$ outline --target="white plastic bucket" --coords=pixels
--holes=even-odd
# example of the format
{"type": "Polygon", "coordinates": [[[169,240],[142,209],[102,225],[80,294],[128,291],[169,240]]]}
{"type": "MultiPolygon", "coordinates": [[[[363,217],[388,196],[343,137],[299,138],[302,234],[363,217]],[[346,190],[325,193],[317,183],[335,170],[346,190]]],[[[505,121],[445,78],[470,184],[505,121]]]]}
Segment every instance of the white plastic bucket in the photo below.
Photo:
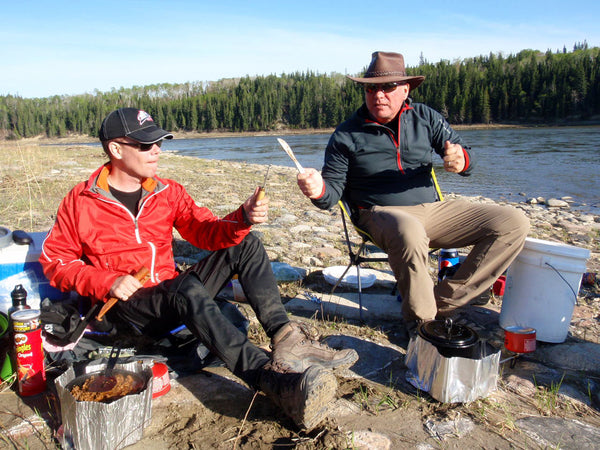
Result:
{"type": "Polygon", "coordinates": [[[582,277],[586,269],[586,261],[590,255],[590,250],[564,244],[531,238],[527,238],[524,247],[507,271],[506,282],[499,321],[501,327],[505,329],[512,326],[529,327],[536,329],[537,340],[552,343],[562,343],[566,338],[582,277]]]}

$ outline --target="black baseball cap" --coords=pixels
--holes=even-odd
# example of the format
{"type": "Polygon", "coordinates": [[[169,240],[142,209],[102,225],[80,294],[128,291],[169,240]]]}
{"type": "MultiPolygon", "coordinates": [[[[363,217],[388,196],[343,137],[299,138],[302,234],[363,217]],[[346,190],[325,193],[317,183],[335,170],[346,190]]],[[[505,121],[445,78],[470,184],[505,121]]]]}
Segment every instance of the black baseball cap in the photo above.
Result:
{"type": "Polygon", "coordinates": [[[120,137],[128,137],[142,144],[151,144],[159,141],[163,139],[172,139],[173,135],[158,126],[147,112],[136,108],[121,108],[110,113],[103,121],[99,132],[99,137],[102,142],[120,137]]]}

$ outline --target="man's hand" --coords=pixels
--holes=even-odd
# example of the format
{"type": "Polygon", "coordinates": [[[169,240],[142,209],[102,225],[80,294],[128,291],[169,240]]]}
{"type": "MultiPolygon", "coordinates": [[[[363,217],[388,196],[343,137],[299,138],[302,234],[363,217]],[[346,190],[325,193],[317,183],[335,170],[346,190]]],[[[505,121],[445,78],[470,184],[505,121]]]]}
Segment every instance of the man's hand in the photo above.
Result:
{"type": "Polygon", "coordinates": [[[130,275],[125,275],[117,278],[113,284],[109,291],[109,297],[113,297],[123,301],[127,301],[135,292],[143,286],[141,282],[137,280],[134,276],[130,275]]]}
{"type": "Polygon", "coordinates": [[[459,173],[463,171],[465,167],[465,159],[463,150],[461,146],[457,144],[453,144],[448,141],[446,141],[444,145],[444,156],[443,158],[445,171],[455,173],[459,173]]]}
{"type": "Polygon", "coordinates": [[[268,197],[264,197],[260,200],[258,200],[258,195],[260,191],[260,187],[257,187],[254,192],[254,194],[245,201],[242,206],[246,215],[247,220],[252,224],[258,224],[266,222],[268,219],[268,204],[269,202],[268,197]]]}
{"type": "Polygon", "coordinates": [[[299,187],[305,196],[311,199],[314,199],[320,197],[323,191],[324,182],[322,176],[316,169],[312,168],[307,168],[304,173],[299,173],[297,176],[297,182],[299,187]]]}

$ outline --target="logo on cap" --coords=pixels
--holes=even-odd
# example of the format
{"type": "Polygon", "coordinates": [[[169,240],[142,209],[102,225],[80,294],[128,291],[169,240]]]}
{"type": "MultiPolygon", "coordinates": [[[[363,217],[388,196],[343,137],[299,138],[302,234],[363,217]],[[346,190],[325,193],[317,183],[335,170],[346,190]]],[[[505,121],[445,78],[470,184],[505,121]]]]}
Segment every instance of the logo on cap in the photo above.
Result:
{"type": "Polygon", "coordinates": [[[138,122],[140,125],[141,126],[145,123],[143,122],[149,121],[153,122],[153,120],[151,116],[146,112],[142,110],[139,110],[138,113],[137,118],[138,122]]]}

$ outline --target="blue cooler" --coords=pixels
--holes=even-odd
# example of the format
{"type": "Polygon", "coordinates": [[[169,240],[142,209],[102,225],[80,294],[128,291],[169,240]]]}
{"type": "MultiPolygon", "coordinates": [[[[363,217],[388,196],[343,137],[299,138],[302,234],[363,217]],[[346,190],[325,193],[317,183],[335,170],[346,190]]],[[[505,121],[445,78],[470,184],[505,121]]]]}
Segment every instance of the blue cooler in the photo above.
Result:
{"type": "MultiPolygon", "coordinates": [[[[61,300],[67,298],[68,295],[51,286],[43,273],[41,265],[38,261],[42,250],[42,245],[47,233],[45,232],[37,232],[33,233],[29,233],[33,240],[30,244],[21,245],[17,244],[11,240],[8,244],[0,248],[0,311],[5,311],[12,305],[10,293],[14,287],[6,284],[11,284],[9,278],[17,280],[21,276],[39,291],[40,300],[47,298],[51,300],[61,300]]],[[[32,307],[36,306],[30,302],[29,299],[33,299],[33,291],[28,294],[28,304],[32,307]]],[[[20,284],[20,281],[13,284],[20,284]]]]}

